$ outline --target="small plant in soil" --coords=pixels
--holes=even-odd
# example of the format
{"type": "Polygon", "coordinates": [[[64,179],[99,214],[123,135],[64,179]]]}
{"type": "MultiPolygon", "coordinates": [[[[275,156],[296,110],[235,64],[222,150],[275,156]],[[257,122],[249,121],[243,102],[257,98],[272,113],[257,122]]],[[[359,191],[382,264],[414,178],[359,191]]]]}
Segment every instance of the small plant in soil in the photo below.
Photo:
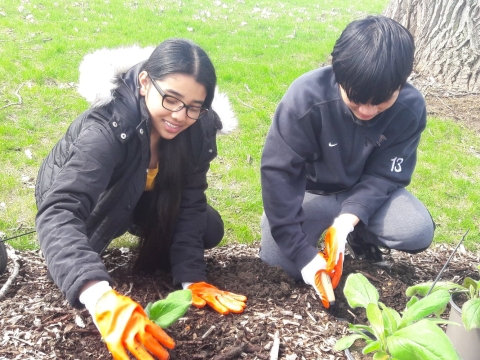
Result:
{"type": "Polygon", "coordinates": [[[364,340],[365,344],[362,354],[372,354],[374,360],[385,360],[389,359],[404,360],[428,359],[445,360],[460,359],[447,336],[438,324],[449,322],[438,317],[444,311],[450,298],[448,290],[440,289],[421,299],[414,297],[408,302],[402,316],[395,310],[386,306],[379,301],[379,294],[376,288],[361,274],[349,274],[343,291],[350,307],[354,308],[361,307],[365,308],[369,325],[349,324],[349,328],[352,334],[338,340],[334,348],[339,351],[349,348],[357,339],[364,340]]]}
{"type": "Polygon", "coordinates": [[[192,294],[190,290],[178,290],[169,294],[166,298],[153,303],[148,303],[145,309],[145,311],[150,319],[163,329],[167,328],[173,324],[187,312],[192,302],[192,294]]]}
{"type": "MultiPolygon", "coordinates": [[[[453,282],[437,282],[431,292],[432,293],[439,291],[448,291],[452,294],[458,294],[460,298],[462,297],[467,300],[461,305],[462,313],[462,321],[467,331],[476,328],[480,328],[480,282],[469,277],[466,277],[461,285],[453,282]]],[[[425,296],[430,290],[432,286],[432,282],[426,282],[409,287],[406,291],[407,296],[411,297],[416,295],[425,296]]],[[[480,274],[480,265],[477,268],[480,274]]]]}

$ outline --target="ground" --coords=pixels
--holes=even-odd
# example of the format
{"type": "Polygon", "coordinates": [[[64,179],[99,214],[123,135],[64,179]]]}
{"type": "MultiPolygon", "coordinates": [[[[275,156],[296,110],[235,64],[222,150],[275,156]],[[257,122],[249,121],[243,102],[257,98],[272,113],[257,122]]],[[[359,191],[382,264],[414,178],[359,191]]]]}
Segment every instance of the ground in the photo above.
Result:
{"type": "Polygon", "coordinates": [[[441,118],[448,118],[456,120],[466,127],[474,131],[478,134],[480,134],[480,108],[479,95],[460,95],[441,97],[427,93],[426,97],[427,105],[427,109],[429,116],[435,116],[441,118]]]}
{"type": "MultiPolygon", "coordinates": [[[[403,310],[406,302],[405,289],[415,283],[434,280],[454,249],[447,245],[437,245],[415,256],[394,251],[384,258],[383,266],[346,257],[344,275],[336,291],[336,310],[326,312],[311,287],[293,282],[282,270],[264,265],[258,257],[258,243],[251,246],[233,244],[205,252],[209,282],[222,289],[248,296],[247,307],[243,314],[222,316],[209,308],[200,309],[192,308],[178,322],[166,330],[176,342],[176,349],[171,352],[171,359],[212,359],[216,360],[251,359],[269,359],[274,335],[278,329],[280,337],[279,360],[346,359],[345,354],[332,351],[335,341],[347,333],[348,323],[366,323],[364,310],[350,310],[341,290],[349,273],[363,273],[379,291],[381,302],[399,311],[403,310]]],[[[71,309],[58,289],[48,278],[44,261],[36,250],[18,253],[19,273],[3,295],[0,289],[0,359],[92,359],[109,358],[108,352],[87,312],[71,309]]],[[[130,296],[143,306],[165,297],[173,290],[171,277],[167,274],[135,274],[129,270],[136,252],[125,249],[113,249],[107,251],[103,258],[115,282],[114,286],[120,293],[130,296]]],[[[454,119],[480,134],[480,103],[477,95],[448,94],[442,97],[424,88],[429,114],[454,119]]],[[[453,258],[443,274],[442,280],[460,281],[467,276],[477,278],[476,265],[480,263],[478,256],[461,248],[453,258]]],[[[6,272],[0,276],[0,286],[4,286],[15,270],[14,261],[10,258],[6,272]]]]}
{"type": "MultiPolygon", "coordinates": [[[[166,330],[176,341],[176,349],[171,352],[171,359],[269,359],[274,334],[278,329],[280,337],[279,359],[291,360],[312,359],[345,359],[344,354],[332,351],[335,341],[347,333],[347,322],[366,323],[363,309],[350,310],[341,290],[349,273],[363,273],[379,291],[381,302],[399,311],[403,310],[406,302],[405,289],[412,284],[434,279],[442,268],[453,249],[446,245],[437,245],[420,254],[410,255],[393,251],[391,255],[385,256],[382,266],[346,257],[344,275],[336,291],[336,310],[328,312],[323,308],[311,287],[294,282],[279,268],[266,266],[258,257],[258,245],[249,246],[235,244],[206,251],[208,280],[220,288],[248,296],[247,307],[243,314],[222,316],[209,308],[197,309],[192,307],[179,321],[166,330]]],[[[69,307],[60,291],[48,278],[44,262],[37,251],[17,252],[20,272],[0,303],[0,359],[93,359],[108,358],[108,352],[86,311],[77,311],[69,307]]],[[[125,249],[112,249],[107,251],[103,258],[119,292],[131,297],[143,306],[164,297],[173,290],[171,278],[168,274],[133,274],[130,269],[136,251],[125,249]]],[[[463,249],[455,255],[441,279],[458,281],[466,276],[477,277],[475,265],[479,263],[479,257],[463,249]]],[[[11,258],[7,270],[0,278],[0,285],[5,283],[15,267],[11,258]]]]}

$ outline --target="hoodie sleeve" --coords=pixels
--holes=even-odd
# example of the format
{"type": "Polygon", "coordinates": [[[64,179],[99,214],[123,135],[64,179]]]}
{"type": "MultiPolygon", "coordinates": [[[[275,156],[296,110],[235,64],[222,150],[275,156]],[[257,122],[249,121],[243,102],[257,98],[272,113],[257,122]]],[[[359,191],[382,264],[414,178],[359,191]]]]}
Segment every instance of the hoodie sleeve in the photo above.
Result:
{"type": "Polygon", "coordinates": [[[378,147],[377,151],[373,152],[369,158],[365,166],[364,171],[360,179],[353,189],[353,194],[343,202],[341,213],[350,213],[358,216],[365,225],[368,225],[370,218],[385,202],[393,191],[400,187],[406,187],[410,182],[416,164],[417,156],[417,150],[422,132],[426,126],[426,110],[424,105],[419,120],[406,108],[400,116],[394,120],[397,124],[408,123],[408,127],[402,132],[396,135],[394,127],[386,137],[395,139],[390,143],[378,147]]]}
{"type": "Polygon", "coordinates": [[[309,155],[309,151],[312,147],[310,140],[313,129],[309,126],[310,122],[305,118],[299,121],[297,116],[285,105],[285,101],[282,100],[276,110],[273,121],[267,136],[262,156],[261,171],[261,181],[264,210],[270,226],[272,235],[284,255],[295,263],[300,270],[318,254],[316,248],[308,243],[306,236],[302,229],[302,224],[304,220],[302,205],[304,197],[306,184],[306,159],[309,155]]]}

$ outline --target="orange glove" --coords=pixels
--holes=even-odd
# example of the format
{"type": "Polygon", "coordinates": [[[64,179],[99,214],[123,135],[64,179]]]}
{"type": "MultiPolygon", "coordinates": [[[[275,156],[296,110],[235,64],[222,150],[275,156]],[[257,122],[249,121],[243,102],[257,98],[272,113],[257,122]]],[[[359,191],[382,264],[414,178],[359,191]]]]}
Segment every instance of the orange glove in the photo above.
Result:
{"type": "MultiPolygon", "coordinates": [[[[172,349],[175,347],[174,341],[157,325],[150,320],[140,305],[128,297],[120,295],[115,291],[111,289],[102,295],[98,301],[89,301],[88,297],[83,294],[79,298],[86,306],[92,315],[97,327],[114,359],[117,360],[129,360],[126,349],[137,359],[145,360],[153,360],[152,354],[161,360],[165,360],[169,359],[169,354],[165,348],[172,349]]],[[[95,299],[95,295],[90,298],[95,299]]],[[[84,293],[91,289],[89,288],[84,293]]]]}
{"type": "Polygon", "coordinates": [[[214,286],[203,282],[190,284],[188,287],[192,292],[192,303],[195,307],[200,308],[204,307],[207,304],[221,314],[226,315],[230,313],[242,313],[246,305],[247,297],[233,293],[220,290],[214,286]]]}
{"type": "Polygon", "coordinates": [[[329,227],[325,236],[325,243],[324,256],[327,261],[326,271],[331,278],[333,289],[337,287],[343,272],[343,267],[345,247],[347,235],[353,230],[353,226],[350,222],[342,220],[341,218],[337,218],[331,227],[329,227]]]}
{"type": "Polygon", "coordinates": [[[326,266],[326,262],[323,253],[319,252],[301,271],[302,277],[305,283],[312,286],[320,298],[322,303],[324,307],[328,309],[331,306],[327,298],[326,292],[322,284],[321,277],[321,273],[325,272],[326,266]]]}

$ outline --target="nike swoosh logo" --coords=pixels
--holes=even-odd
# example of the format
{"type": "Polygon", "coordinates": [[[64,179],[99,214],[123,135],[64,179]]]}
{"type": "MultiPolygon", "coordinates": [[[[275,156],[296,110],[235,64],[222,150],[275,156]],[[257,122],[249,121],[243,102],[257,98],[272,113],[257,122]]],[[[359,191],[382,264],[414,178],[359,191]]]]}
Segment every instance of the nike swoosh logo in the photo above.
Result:
{"type": "Polygon", "coordinates": [[[333,147],[337,145],[338,145],[338,143],[332,144],[333,143],[329,143],[329,147],[333,147]]]}

